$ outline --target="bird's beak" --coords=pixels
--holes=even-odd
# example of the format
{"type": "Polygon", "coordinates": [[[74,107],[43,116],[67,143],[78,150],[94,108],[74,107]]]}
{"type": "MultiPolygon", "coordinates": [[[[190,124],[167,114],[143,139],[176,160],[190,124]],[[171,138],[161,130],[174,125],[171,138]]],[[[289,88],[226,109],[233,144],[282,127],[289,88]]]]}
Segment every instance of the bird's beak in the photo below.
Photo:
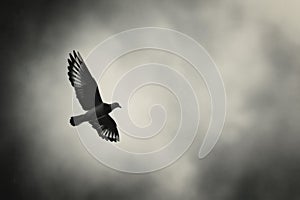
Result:
{"type": "Polygon", "coordinates": [[[117,107],[122,108],[120,105],[117,107]]]}

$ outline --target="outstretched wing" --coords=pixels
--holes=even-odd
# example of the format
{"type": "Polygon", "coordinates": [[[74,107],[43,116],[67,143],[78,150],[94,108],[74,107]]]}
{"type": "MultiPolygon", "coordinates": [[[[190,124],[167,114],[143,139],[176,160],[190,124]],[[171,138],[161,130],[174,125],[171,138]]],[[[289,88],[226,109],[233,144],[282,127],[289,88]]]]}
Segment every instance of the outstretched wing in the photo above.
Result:
{"type": "Polygon", "coordinates": [[[77,52],[73,51],[73,54],[69,53],[68,64],[69,64],[68,69],[68,73],[69,79],[71,83],[75,90],[76,96],[84,110],[89,110],[102,103],[102,101],[96,81],[94,79],[90,73],[79,52],[77,52]]]}
{"type": "Polygon", "coordinates": [[[99,136],[104,139],[112,142],[116,142],[119,141],[119,135],[118,131],[117,126],[114,120],[108,114],[101,117],[96,120],[92,120],[88,122],[92,125],[93,129],[94,127],[97,131],[99,136]]]}

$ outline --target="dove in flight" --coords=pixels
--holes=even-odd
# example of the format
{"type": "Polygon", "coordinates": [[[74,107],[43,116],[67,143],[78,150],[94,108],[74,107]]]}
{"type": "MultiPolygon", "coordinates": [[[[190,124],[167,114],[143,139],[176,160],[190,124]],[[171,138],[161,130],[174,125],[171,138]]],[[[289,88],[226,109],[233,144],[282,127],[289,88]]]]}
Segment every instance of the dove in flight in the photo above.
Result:
{"type": "Polygon", "coordinates": [[[78,99],[82,109],[86,111],[85,113],[80,115],[71,117],[70,122],[71,126],[77,126],[82,123],[86,122],[90,123],[97,132],[100,137],[108,141],[115,142],[120,141],[120,139],[116,123],[113,119],[109,114],[111,112],[115,109],[122,107],[117,102],[110,104],[103,102],[100,95],[99,89],[95,80],[92,76],[87,67],[79,52],[73,51],[73,55],[72,53],[69,54],[68,63],[68,76],[72,86],[74,87],[77,99],[78,99]]]}

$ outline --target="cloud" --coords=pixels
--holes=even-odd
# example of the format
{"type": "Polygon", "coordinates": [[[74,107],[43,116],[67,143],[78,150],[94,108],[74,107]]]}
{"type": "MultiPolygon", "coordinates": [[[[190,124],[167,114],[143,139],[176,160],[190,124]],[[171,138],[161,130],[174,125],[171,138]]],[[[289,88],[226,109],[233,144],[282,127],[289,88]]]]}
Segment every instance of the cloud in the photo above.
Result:
{"type": "MultiPolygon", "coordinates": [[[[192,1],[188,3],[179,1],[105,1],[88,3],[84,2],[53,2],[49,4],[39,3],[28,5],[17,4],[11,17],[12,21],[6,32],[12,35],[5,46],[8,52],[6,61],[8,76],[1,79],[10,83],[10,91],[4,100],[6,104],[13,103],[13,107],[4,108],[5,118],[4,134],[2,142],[5,157],[10,157],[6,164],[14,167],[6,167],[12,171],[7,175],[13,187],[11,196],[23,198],[34,197],[45,199],[156,199],[268,199],[295,198],[300,195],[296,191],[300,178],[297,174],[299,159],[297,148],[299,141],[299,81],[299,41],[296,33],[299,28],[297,8],[297,2],[246,1],[237,2],[229,1],[192,1]],[[74,130],[67,126],[67,122],[72,110],[70,105],[72,96],[71,89],[66,76],[66,56],[71,49],[79,49],[84,56],[97,44],[112,34],[131,28],[141,26],[159,26],[176,29],[188,34],[200,42],[210,53],[220,68],[225,83],[228,100],[228,109],[227,120],[221,139],[211,154],[204,160],[197,160],[197,153],[203,134],[199,136],[185,155],[173,165],[155,173],[143,175],[131,175],[114,171],[101,165],[88,154],[80,142],[74,130]]],[[[209,119],[209,110],[204,110],[204,123],[209,119]]],[[[201,133],[206,129],[201,127],[201,133]]]]}

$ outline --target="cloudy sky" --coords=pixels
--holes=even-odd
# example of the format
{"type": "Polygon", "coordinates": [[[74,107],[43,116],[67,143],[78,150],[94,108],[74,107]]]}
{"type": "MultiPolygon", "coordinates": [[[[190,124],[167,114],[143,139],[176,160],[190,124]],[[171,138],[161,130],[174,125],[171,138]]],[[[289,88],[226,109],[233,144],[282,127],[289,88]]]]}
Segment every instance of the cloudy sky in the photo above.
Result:
{"type": "MultiPolygon", "coordinates": [[[[298,148],[300,140],[300,105],[300,56],[300,42],[299,37],[300,29],[298,9],[300,5],[299,1],[250,1],[215,0],[211,1],[114,1],[81,1],[37,1],[25,2],[11,1],[2,7],[1,18],[1,46],[2,59],[1,70],[2,100],[1,125],[1,168],[3,174],[1,192],[9,199],[207,199],[299,199],[300,173],[300,154],[298,148]],[[203,121],[196,139],[186,153],[174,164],[156,172],[145,174],[131,174],[119,172],[102,165],[89,154],[83,146],[75,130],[67,122],[72,113],[72,91],[66,75],[66,57],[71,50],[78,49],[84,57],[99,43],[113,34],[129,29],[146,26],[153,26],[173,29],[189,35],[205,47],[218,66],[226,88],[227,100],[227,117],[221,138],[212,152],[203,160],[197,160],[198,149],[208,125],[209,114],[207,92],[203,91],[196,94],[204,99],[200,104],[203,108],[203,121]]],[[[114,69],[125,63],[129,66],[139,58],[170,56],[159,52],[137,52],[115,64],[114,69]]],[[[170,97],[164,97],[167,107],[176,104],[170,97]]],[[[141,124],[146,123],[140,116],[132,114],[132,118],[141,124]]],[[[145,147],[145,151],[162,141],[157,142],[151,141],[151,145],[145,147]]],[[[100,83],[105,84],[109,77],[103,77],[100,83]]],[[[109,95],[109,89],[104,87],[102,92],[109,95]]],[[[136,100],[143,99],[143,95],[136,95],[136,100]]],[[[199,80],[200,87],[204,90],[203,81],[199,80]]],[[[174,125],[178,119],[174,116],[174,125]]],[[[167,127],[173,129],[172,124],[167,127]]]]}

